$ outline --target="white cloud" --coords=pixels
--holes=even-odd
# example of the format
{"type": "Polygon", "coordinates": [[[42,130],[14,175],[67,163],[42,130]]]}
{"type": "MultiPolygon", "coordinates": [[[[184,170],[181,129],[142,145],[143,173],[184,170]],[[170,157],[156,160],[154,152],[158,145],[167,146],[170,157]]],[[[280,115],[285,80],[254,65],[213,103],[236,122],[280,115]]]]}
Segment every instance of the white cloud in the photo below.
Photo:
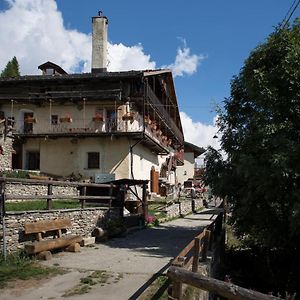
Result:
{"type": "Polygon", "coordinates": [[[187,47],[185,42],[184,41],[184,45],[182,48],[178,48],[177,50],[177,54],[175,60],[175,62],[169,65],[163,67],[170,68],[173,72],[174,77],[178,76],[191,75],[195,73],[201,61],[205,59],[205,55],[201,55],[191,54],[190,48],[187,47]]]}
{"type": "Polygon", "coordinates": [[[185,140],[203,148],[210,146],[214,147],[216,149],[220,148],[219,138],[214,138],[214,136],[218,135],[218,129],[216,123],[217,115],[213,120],[213,124],[211,125],[204,124],[200,122],[194,122],[191,117],[190,117],[184,112],[180,112],[180,115],[184,134],[185,140]]]}
{"type": "Polygon", "coordinates": [[[122,44],[113,44],[109,43],[108,48],[108,70],[113,71],[133,70],[148,69],[156,69],[156,63],[151,60],[150,55],[146,55],[143,51],[143,48],[141,44],[130,47],[126,46],[122,44]]]}
{"type": "MultiPolygon", "coordinates": [[[[7,62],[15,55],[20,63],[21,74],[40,74],[37,66],[49,60],[59,65],[67,71],[72,73],[81,72],[90,72],[91,66],[91,35],[64,28],[62,13],[58,9],[55,0],[5,0],[9,5],[8,9],[0,12],[1,35],[0,36],[0,71],[4,68],[7,62]]],[[[152,69],[156,68],[156,63],[151,59],[150,55],[146,54],[141,44],[131,46],[109,43],[108,47],[109,71],[135,70],[142,69],[152,69]]],[[[184,47],[178,49],[174,64],[167,66],[173,70],[175,76],[189,75],[195,73],[202,56],[189,53],[190,49],[186,47],[185,41],[183,39],[184,47]]]]}
{"type": "MultiPolygon", "coordinates": [[[[211,146],[217,150],[220,150],[220,134],[218,134],[218,128],[216,125],[216,121],[219,116],[215,116],[212,121],[212,125],[204,124],[200,122],[195,122],[184,112],[180,112],[181,120],[182,125],[185,139],[185,141],[192,143],[200,147],[206,148],[209,146],[211,146]]],[[[204,159],[205,153],[196,159],[197,164],[201,167],[204,163],[204,159]]],[[[224,158],[226,157],[225,153],[222,150],[221,152],[224,158]]]]}

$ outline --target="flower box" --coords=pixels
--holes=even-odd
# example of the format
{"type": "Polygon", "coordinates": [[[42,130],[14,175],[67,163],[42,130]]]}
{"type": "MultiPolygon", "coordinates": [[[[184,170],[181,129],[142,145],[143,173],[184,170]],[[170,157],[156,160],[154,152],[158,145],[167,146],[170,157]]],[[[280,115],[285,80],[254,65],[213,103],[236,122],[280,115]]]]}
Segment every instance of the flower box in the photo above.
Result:
{"type": "Polygon", "coordinates": [[[156,136],[161,136],[162,134],[162,132],[159,128],[156,133],[158,135],[156,136]]]}
{"type": "Polygon", "coordinates": [[[152,122],[149,116],[145,116],[145,120],[144,118],[145,124],[151,125],[152,122]]]}
{"type": "Polygon", "coordinates": [[[25,122],[26,123],[36,123],[36,119],[32,117],[28,117],[24,120],[25,122]]]}
{"type": "Polygon", "coordinates": [[[157,129],[157,125],[155,121],[153,121],[150,126],[150,127],[152,130],[156,130],[157,129]]]}
{"type": "Polygon", "coordinates": [[[62,117],[59,119],[61,123],[71,123],[72,122],[72,118],[69,116],[64,116],[66,117],[62,117]]]}
{"type": "Polygon", "coordinates": [[[93,121],[97,123],[102,122],[103,122],[103,116],[101,115],[97,115],[93,117],[93,121]]]}
{"type": "Polygon", "coordinates": [[[126,121],[129,120],[133,120],[134,116],[134,113],[133,112],[129,112],[127,113],[122,116],[122,120],[126,121]]]}

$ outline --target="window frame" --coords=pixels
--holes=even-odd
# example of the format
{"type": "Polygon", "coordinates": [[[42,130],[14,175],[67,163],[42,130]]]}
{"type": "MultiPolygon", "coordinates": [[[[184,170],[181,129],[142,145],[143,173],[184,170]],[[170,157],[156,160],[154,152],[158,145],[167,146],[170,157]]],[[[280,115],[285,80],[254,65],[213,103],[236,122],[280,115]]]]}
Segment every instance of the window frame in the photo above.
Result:
{"type": "Polygon", "coordinates": [[[87,169],[100,169],[100,152],[90,151],[92,152],[87,152],[87,169]],[[91,156],[96,155],[93,157],[91,156]]]}

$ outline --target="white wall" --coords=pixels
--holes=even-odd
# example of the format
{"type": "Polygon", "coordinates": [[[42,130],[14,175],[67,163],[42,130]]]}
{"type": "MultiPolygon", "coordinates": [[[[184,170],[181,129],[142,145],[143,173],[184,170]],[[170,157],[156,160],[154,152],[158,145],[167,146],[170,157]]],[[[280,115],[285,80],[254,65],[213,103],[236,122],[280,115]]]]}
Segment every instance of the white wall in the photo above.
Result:
{"type": "Polygon", "coordinates": [[[129,173],[128,154],[129,144],[127,138],[93,137],[88,137],[84,138],[69,138],[45,139],[35,138],[27,139],[27,141],[24,145],[24,168],[25,164],[26,151],[40,151],[40,171],[57,175],[67,176],[73,173],[77,174],[79,173],[88,178],[92,176],[93,177],[95,173],[116,173],[116,179],[124,178],[128,178],[129,173]],[[100,152],[100,169],[87,169],[87,152],[100,152]]]}
{"type": "Polygon", "coordinates": [[[178,182],[182,184],[187,180],[194,177],[194,168],[195,164],[194,153],[192,152],[184,152],[184,165],[182,166],[178,166],[176,171],[177,171],[178,182]]]}

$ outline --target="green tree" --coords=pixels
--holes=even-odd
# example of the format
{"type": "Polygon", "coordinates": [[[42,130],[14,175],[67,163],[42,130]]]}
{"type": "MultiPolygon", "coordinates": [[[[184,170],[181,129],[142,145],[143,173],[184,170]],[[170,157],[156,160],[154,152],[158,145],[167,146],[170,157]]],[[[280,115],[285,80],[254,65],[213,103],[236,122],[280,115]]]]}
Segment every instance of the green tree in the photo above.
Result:
{"type": "Polygon", "coordinates": [[[5,68],[1,73],[0,77],[4,78],[11,77],[16,77],[20,76],[19,68],[19,64],[16,57],[14,56],[11,61],[8,62],[5,68]]]}
{"type": "Polygon", "coordinates": [[[219,121],[222,148],[228,156],[225,160],[215,150],[211,149],[207,152],[205,181],[212,187],[212,191],[217,195],[228,198],[232,211],[232,221],[239,235],[254,244],[266,247],[270,249],[288,249],[292,251],[300,250],[300,23],[297,19],[293,25],[282,28],[278,28],[267,38],[266,42],[254,49],[244,64],[238,76],[234,77],[231,83],[231,96],[225,100],[224,110],[221,115],[219,121]]]}

